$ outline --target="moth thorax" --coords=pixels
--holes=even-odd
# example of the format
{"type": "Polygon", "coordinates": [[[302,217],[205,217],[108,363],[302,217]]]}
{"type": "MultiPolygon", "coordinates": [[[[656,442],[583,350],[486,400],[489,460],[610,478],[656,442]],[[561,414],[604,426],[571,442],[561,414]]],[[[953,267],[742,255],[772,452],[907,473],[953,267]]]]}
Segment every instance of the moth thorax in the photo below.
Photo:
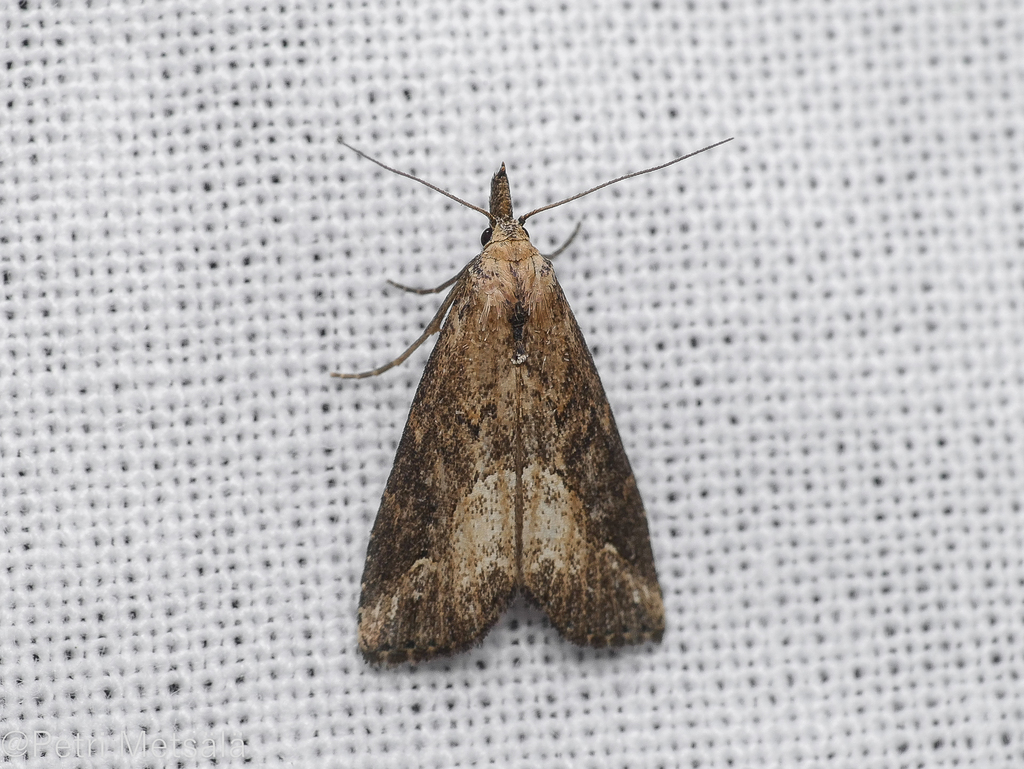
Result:
{"type": "Polygon", "coordinates": [[[529,312],[521,301],[515,304],[509,316],[509,320],[512,330],[514,349],[511,359],[511,363],[518,366],[524,363],[527,359],[527,355],[524,340],[524,328],[529,318],[529,312]]]}

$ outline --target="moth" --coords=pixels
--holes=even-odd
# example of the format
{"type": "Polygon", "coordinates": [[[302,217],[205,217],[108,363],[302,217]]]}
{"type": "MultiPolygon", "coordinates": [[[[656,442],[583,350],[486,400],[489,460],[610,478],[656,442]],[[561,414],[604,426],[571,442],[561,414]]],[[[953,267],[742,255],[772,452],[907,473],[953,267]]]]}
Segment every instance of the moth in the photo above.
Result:
{"type": "Polygon", "coordinates": [[[539,604],[563,638],[581,646],[604,647],[661,640],[666,623],[643,503],[595,365],[549,260],[534,247],[524,224],[530,217],[628,178],[658,170],[723,144],[717,143],[664,164],[623,176],[516,218],[504,163],[491,180],[489,210],[481,209],[421,179],[390,167],[341,141],[344,146],[389,171],[421,183],[488,218],[480,253],[452,279],[434,289],[406,289],[422,294],[452,288],[420,338],[392,362],[370,372],[331,375],[350,379],[378,375],[403,361],[432,334],[441,332],[417,390],[369,540],[359,603],[358,637],[361,653],[371,663],[415,662],[464,650],[482,638],[518,593],[539,604]]]}

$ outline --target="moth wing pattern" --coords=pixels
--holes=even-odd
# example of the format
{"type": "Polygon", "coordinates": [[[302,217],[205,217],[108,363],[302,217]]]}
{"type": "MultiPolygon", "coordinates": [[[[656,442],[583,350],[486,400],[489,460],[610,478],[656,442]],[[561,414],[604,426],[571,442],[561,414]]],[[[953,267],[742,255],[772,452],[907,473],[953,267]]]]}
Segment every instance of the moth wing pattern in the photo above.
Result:
{"type": "Polygon", "coordinates": [[[661,640],[664,629],[664,612],[642,500],[591,354],[555,276],[551,271],[532,315],[543,322],[526,324],[527,360],[515,370],[520,379],[522,425],[525,462],[523,469],[522,578],[525,590],[536,600],[562,635],[576,644],[600,647],[661,640]]]}
{"type": "Polygon", "coordinates": [[[514,507],[516,475],[513,446],[514,394],[509,388],[508,356],[494,354],[495,337],[505,338],[500,319],[482,311],[483,296],[462,279],[455,285],[452,305],[421,379],[369,540],[359,608],[359,645],[364,657],[376,664],[415,661],[456,652],[469,646],[491,627],[510,602],[517,580],[514,507]]]}
{"type": "Polygon", "coordinates": [[[664,613],[642,501],[593,360],[549,263],[531,248],[517,273],[530,284],[531,309],[521,331],[525,359],[512,363],[517,344],[500,284],[509,277],[493,257],[477,257],[456,286],[451,309],[421,379],[370,537],[360,599],[359,641],[362,654],[373,663],[423,660],[468,648],[494,624],[519,588],[536,601],[564,637],[577,644],[599,647],[660,640],[664,629],[664,613]]]}

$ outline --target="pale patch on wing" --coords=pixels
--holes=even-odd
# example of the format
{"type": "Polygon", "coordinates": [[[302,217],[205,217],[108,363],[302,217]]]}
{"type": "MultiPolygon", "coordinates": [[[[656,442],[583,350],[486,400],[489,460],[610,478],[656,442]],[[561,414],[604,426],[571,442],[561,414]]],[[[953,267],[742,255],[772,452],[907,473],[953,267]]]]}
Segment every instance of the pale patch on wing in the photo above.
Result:
{"type": "Polygon", "coordinates": [[[594,541],[585,530],[587,515],[580,500],[558,475],[535,463],[523,468],[523,484],[526,495],[523,525],[522,571],[525,587],[549,613],[553,620],[575,614],[582,623],[593,613],[616,619],[607,628],[559,627],[570,638],[604,634],[632,642],[650,634],[641,628],[656,627],[663,616],[660,590],[631,566],[611,543],[594,541]]]}
{"type": "Polygon", "coordinates": [[[500,577],[513,578],[516,570],[514,533],[514,497],[515,473],[510,470],[490,475],[477,481],[470,493],[459,502],[452,514],[450,543],[451,547],[451,588],[457,590],[479,590],[482,582],[500,577]]]}
{"type": "Polygon", "coordinates": [[[526,501],[523,525],[523,576],[528,585],[531,581],[531,577],[550,572],[574,576],[580,573],[581,558],[586,547],[573,518],[583,513],[579,499],[566,488],[561,478],[536,465],[528,465],[523,471],[523,482],[526,493],[526,501]]]}
{"type": "Polygon", "coordinates": [[[514,506],[515,473],[509,470],[489,475],[477,481],[469,494],[460,501],[452,512],[447,530],[450,534],[442,548],[431,556],[417,559],[405,573],[361,607],[359,635],[363,651],[374,654],[402,653],[408,649],[410,658],[424,657],[462,647],[475,638],[495,621],[507,603],[516,581],[514,506]]]}

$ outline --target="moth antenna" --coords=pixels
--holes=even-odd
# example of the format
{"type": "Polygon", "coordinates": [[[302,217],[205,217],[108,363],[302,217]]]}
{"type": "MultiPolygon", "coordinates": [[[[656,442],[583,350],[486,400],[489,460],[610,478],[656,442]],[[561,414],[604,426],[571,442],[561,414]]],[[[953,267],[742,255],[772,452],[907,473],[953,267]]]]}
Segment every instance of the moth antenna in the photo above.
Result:
{"type": "Polygon", "coordinates": [[[734,137],[729,138],[659,165],[624,175],[557,202],[541,207],[529,212],[518,219],[520,224],[524,223],[527,219],[541,212],[557,207],[585,196],[609,186],[634,177],[657,171],[732,141],[734,137]]]}
{"type": "Polygon", "coordinates": [[[377,159],[348,144],[339,138],[338,143],[354,152],[364,158],[390,172],[417,182],[449,198],[466,207],[484,215],[493,223],[494,219],[489,212],[466,201],[439,187],[411,174],[389,166],[377,159]]]}
{"type": "Polygon", "coordinates": [[[580,231],[582,224],[582,220],[576,224],[576,226],[573,231],[565,242],[551,254],[543,255],[549,260],[551,260],[563,253],[572,243],[580,231]]]}

